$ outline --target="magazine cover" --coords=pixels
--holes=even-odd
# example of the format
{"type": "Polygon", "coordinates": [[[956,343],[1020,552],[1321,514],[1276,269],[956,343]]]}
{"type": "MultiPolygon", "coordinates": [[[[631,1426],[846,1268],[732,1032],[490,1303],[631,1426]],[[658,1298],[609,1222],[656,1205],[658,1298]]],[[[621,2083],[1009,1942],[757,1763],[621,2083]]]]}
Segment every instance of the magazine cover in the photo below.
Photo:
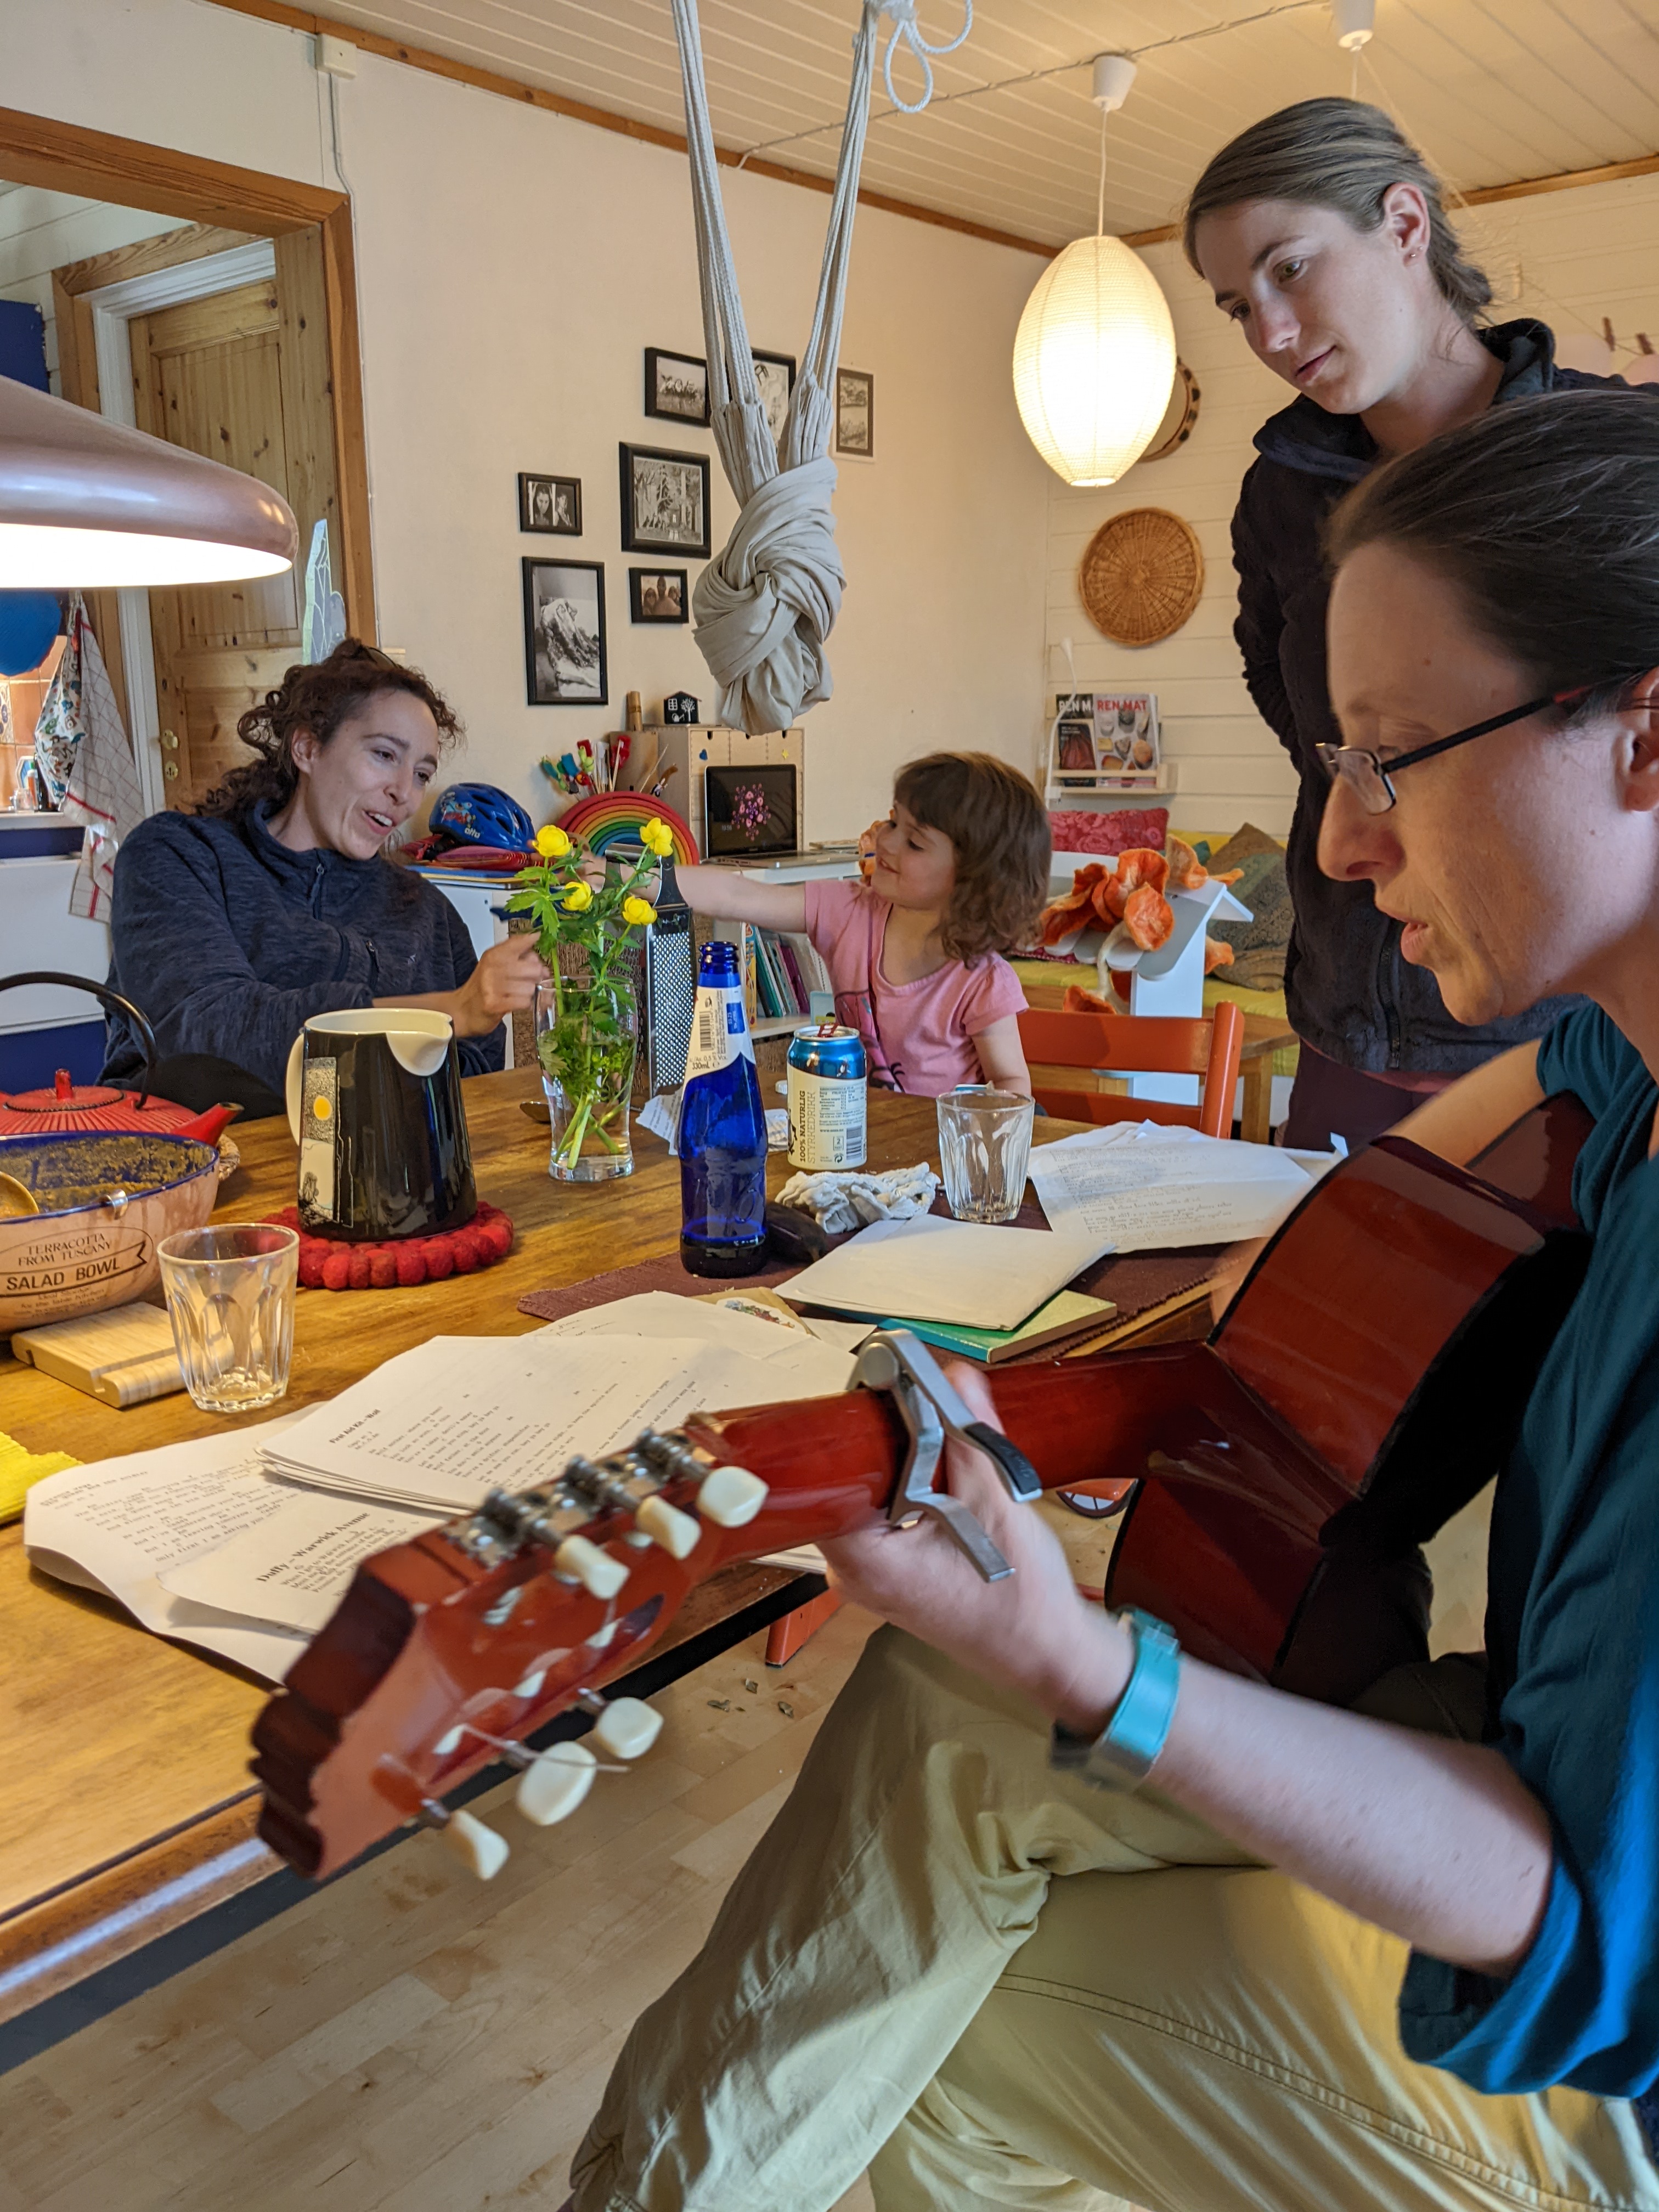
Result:
{"type": "Polygon", "coordinates": [[[1052,741],[1054,781],[1060,785],[1093,785],[1104,776],[1116,782],[1156,772],[1160,758],[1157,698],[1152,694],[1071,694],[1057,695],[1052,741]]]}

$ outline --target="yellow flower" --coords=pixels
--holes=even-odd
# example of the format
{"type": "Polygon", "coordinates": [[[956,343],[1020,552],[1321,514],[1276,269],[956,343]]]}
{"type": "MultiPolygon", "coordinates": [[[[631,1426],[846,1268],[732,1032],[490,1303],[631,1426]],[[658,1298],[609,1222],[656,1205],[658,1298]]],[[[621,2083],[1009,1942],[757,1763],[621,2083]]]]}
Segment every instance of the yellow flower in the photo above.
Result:
{"type": "Polygon", "coordinates": [[[630,896],[623,901],[621,909],[622,917],[625,923],[634,926],[644,926],[656,921],[656,910],[647,899],[637,896],[630,896]]]}
{"type": "Polygon", "coordinates": [[[565,888],[561,903],[566,911],[574,914],[582,913],[592,905],[594,894],[591,887],[585,882],[579,879],[571,881],[565,888]]]}
{"type": "Polygon", "coordinates": [[[547,824],[537,831],[534,842],[536,852],[544,860],[556,860],[566,858],[572,851],[572,842],[568,834],[556,825],[547,824]]]}
{"type": "Polygon", "coordinates": [[[650,819],[642,825],[641,832],[641,842],[649,852],[659,858],[666,856],[672,851],[673,842],[672,833],[665,823],[655,819],[650,819]]]}

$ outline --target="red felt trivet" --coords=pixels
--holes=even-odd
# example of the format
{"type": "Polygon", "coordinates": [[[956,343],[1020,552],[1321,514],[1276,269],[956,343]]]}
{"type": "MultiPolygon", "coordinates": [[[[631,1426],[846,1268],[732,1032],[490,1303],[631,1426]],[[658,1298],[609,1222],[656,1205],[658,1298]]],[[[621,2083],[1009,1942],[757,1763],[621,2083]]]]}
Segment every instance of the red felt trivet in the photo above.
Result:
{"type": "Polygon", "coordinates": [[[316,1237],[301,1228],[296,1208],[291,1206],[264,1218],[273,1224],[296,1231],[300,1237],[298,1272],[301,1286],[334,1291],[410,1287],[474,1272],[503,1260],[511,1249],[514,1233],[512,1220],[501,1210],[481,1201],[473,1218],[458,1228],[430,1236],[375,1243],[345,1243],[316,1237]]]}

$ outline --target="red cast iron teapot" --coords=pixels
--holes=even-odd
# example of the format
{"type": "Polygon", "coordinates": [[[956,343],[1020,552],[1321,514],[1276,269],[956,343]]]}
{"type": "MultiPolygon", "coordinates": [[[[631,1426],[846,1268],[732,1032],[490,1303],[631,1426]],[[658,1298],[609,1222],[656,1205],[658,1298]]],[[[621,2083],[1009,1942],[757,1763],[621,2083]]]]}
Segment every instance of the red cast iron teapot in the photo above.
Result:
{"type": "Polygon", "coordinates": [[[66,1070],[58,1070],[53,1086],[9,1095],[0,1093],[0,1136],[56,1134],[77,1131],[138,1132],[186,1137],[213,1145],[242,1109],[235,1103],[219,1103],[200,1113],[149,1094],[149,1082],[156,1060],[155,1038],[148,1018],[133,1003],[104,986],[78,976],[54,971],[33,971],[0,978],[0,993],[29,985],[46,985],[84,991],[125,1015],[137,1029],[145,1055],[145,1077],[137,1095],[110,1085],[75,1085],[66,1070]]]}

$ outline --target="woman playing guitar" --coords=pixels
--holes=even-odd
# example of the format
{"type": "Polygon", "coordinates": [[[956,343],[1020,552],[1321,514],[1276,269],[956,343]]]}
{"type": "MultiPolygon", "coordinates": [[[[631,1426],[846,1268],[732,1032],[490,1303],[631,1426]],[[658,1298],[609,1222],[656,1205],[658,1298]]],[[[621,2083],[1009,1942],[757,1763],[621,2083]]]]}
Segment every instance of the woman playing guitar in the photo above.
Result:
{"type": "MultiPolygon", "coordinates": [[[[1337,880],[1367,882],[1460,1020],[1487,1024],[1559,992],[1595,1003],[1447,1090],[1405,1126],[1420,1145],[1462,1163],[1547,1094],[1573,1091],[1595,1118],[1574,1183],[1577,1210],[1596,1238],[1584,1283],[1547,1358],[1513,1379],[1527,1412],[1498,1482],[1490,1552],[1487,1654],[1394,1669],[1346,1710],[1246,1680],[1174,1653],[1157,1627],[1089,1607],[1042,1518],[1012,1501],[981,1456],[953,1447],[948,1479],[1017,1570],[986,1583],[933,1522],[860,1534],[830,1547],[845,1594],[887,1618],[824,1723],[792,1796],[729,1894],[703,1953],[635,2027],[573,2172],[578,2212],[825,2212],[867,2166],[880,2212],[971,2205],[1231,2212],[1278,2208],[1659,2207],[1659,2175],[1633,2105],[1659,2074],[1659,1170],[1653,1166],[1659,1034],[1659,414],[1591,392],[1514,402],[1376,473],[1334,518],[1330,674],[1345,745],[1334,749],[1319,858],[1337,880]]],[[[994,1418],[981,1384],[957,1376],[981,1418],[994,1418]]]]}

